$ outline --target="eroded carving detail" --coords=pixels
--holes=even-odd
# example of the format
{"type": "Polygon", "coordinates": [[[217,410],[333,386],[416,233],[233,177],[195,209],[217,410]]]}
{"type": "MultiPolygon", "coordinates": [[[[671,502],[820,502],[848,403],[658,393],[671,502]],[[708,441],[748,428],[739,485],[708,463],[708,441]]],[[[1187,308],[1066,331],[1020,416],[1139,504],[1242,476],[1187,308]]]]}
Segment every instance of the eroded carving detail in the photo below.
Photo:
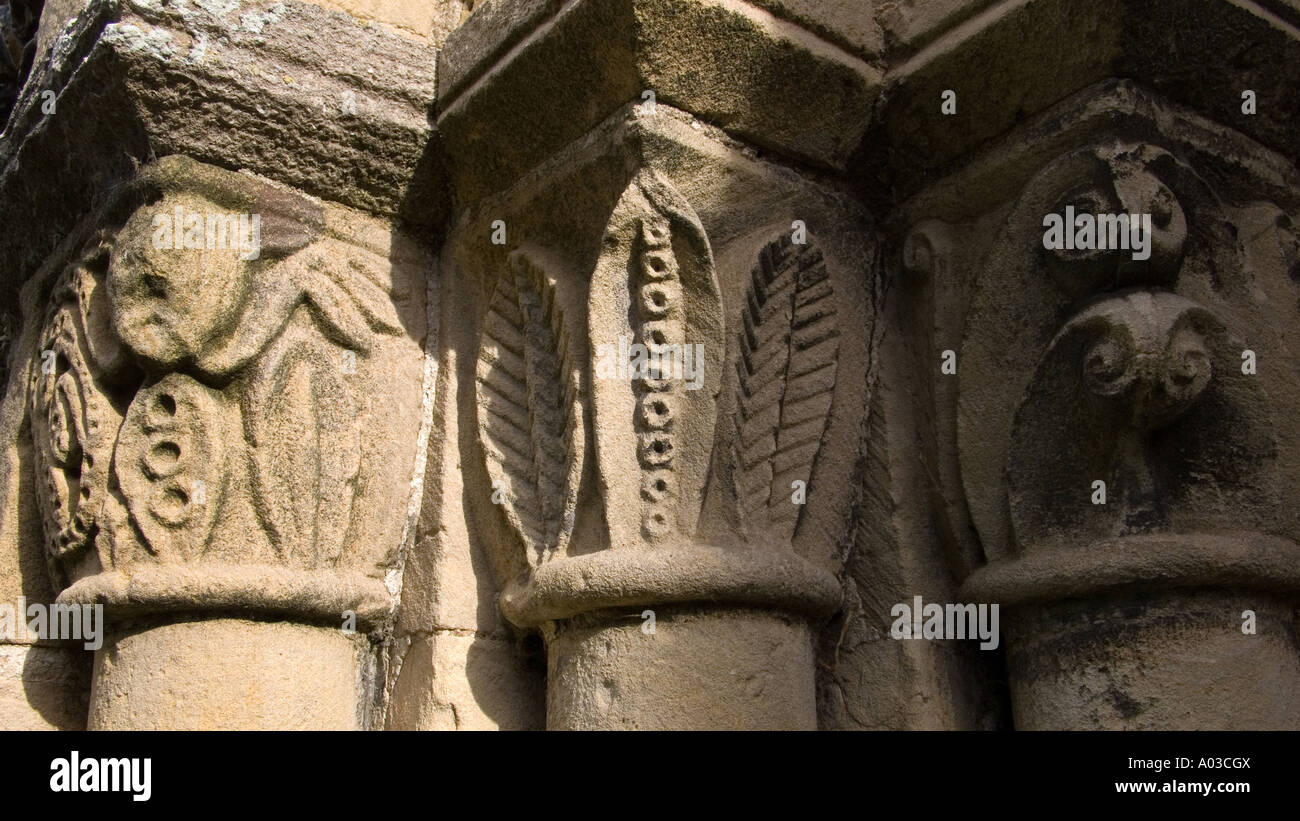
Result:
{"type": "Polygon", "coordinates": [[[644,374],[633,378],[637,400],[636,420],[638,457],[642,472],[642,534],[651,541],[664,536],[671,531],[672,507],[677,500],[673,469],[675,440],[673,425],[674,408],[679,404],[683,387],[680,376],[665,372],[665,365],[674,350],[687,351],[681,312],[681,287],[677,262],[671,246],[671,230],[667,220],[657,215],[648,215],[641,223],[642,248],[633,270],[639,273],[632,285],[638,295],[635,305],[635,342],[644,346],[651,358],[644,374]]]}
{"type": "MultiPolygon", "coordinates": [[[[961,476],[973,521],[991,561],[1037,540],[1036,528],[1008,517],[1007,479],[1030,483],[1033,470],[1054,474],[1065,462],[1084,472],[1075,482],[1110,479],[1109,491],[1131,496],[1130,520],[1161,519],[1143,498],[1159,480],[1146,476],[1139,440],[1166,441],[1171,433],[1157,433],[1189,410],[1197,396],[1215,403],[1221,389],[1242,395],[1227,401],[1252,421],[1223,432],[1218,441],[1232,441],[1261,457],[1271,451],[1261,411],[1243,411],[1250,386],[1236,375],[1243,339],[1228,345],[1222,324],[1237,325],[1234,305],[1246,296],[1240,283],[1250,279],[1227,211],[1206,182],[1167,148],[1142,142],[1118,141],[1080,147],[1051,161],[1028,181],[983,260],[972,300],[961,354],[958,430],[961,476]],[[1078,213],[1149,217],[1151,230],[1148,260],[1125,246],[1071,250],[1044,248],[1043,215],[1063,213],[1069,205],[1078,213]],[[1069,439],[1031,445],[1016,438],[1047,436],[1048,417],[1041,418],[1042,433],[1030,433],[1023,418],[1027,405],[1049,401],[1032,393],[1061,391],[1054,411],[1057,430],[1072,430],[1069,439]],[[1078,334],[1104,326],[1111,329],[1093,339],[1091,349],[1049,354],[1044,346],[1063,343],[1057,334],[1078,334]],[[1130,452],[1133,469],[1111,474],[1110,461],[1116,452],[1130,452]],[[1053,363],[1053,373],[1041,355],[1070,359],[1053,363]],[[1176,308],[1191,297],[1200,310],[1176,308]]],[[[1056,491],[1072,502],[1089,494],[1058,486],[1056,491]]],[[[1248,507],[1259,509],[1273,493],[1260,492],[1248,507]]],[[[1225,453],[1215,458],[1220,467],[1236,462],[1225,453]]],[[[1090,520],[1096,512],[1080,508],[1079,515],[1090,520]]]]}
{"type": "Polygon", "coordinates": [[[1004,226],[981,254],[961,354],[958,438],[961,477],[973,522],[989,560],[965,581],[965,595],[1012,604],[1084,598],[1137,585],[1148,589],[1203,586],[1286,587],[1295,584],[1296,518],[1285,500],[1295,492],[1288,465],[1300,454],[1295,433],[1281,421],[1293,414],[1300,384],[1283,328],[1296,301],[1289,277],[1282,203],[1254,201],[1249,188],[1219,186],[1184,162],[1194,151],[1121,140],[1080,146],[1038,169],[999,221],[1004,226]],[[1044,247],[1044,217],[1068,206],[1082,213],[1150,217],[1150,259],[1126,246],[1064,251],[1044,247]],[[1263,380],[1256,359],[1280,363],[1263,380]]]}
{"type": "Polygon", "coordinates": [[[57,560],[56,575],[61,575],[59,565],[76,561],[79,554],[92,543],[109,490],[114,440],[130,393],[124,397],[112,382],[129,370],[125,380],[139,382],[139,371],[124,366],[121,346],[107,326],[104,315],[106,275],[110,245],[103,236],[92,237],[80,258],[68,267],[54,287],[47,317],[29,377],[28,400],[40,492],[36,496],[44,517],[49,556],[57,560]]]}
{"type": "Polygon", "coordinates": [[[227,437],[231,434],[227,411],[219,393],[183,374],[173,373],[136,393],[119,432],[114,462],[114,474],[133,522],[145,539],[144,547],[165,560],[196,560],[206,551],[224,494],[224,485],[230,469],[226,462],[227,437]]]}
{"type": "Polygon", "coordinates": [[[1036,550],[1053,543],[1069,548],[1102,539],[1152,532],[1223,529],[1245,516],[1264,516],[1276,502],[1273,435],[1258,387],[1236,367],[1241,344],[1232,344],[1221,321],[1201,305],[1169,292],[1138,290],[1107,298],[1085,309],[1068,321],[1044,355],[1015,421],[1007,466],[1013,524],[1021,549],[1036,550]],[[1086,486],[1093,480],[1104,481],[1110,497],[1105,504],[1094,504],[1086,486]]]}

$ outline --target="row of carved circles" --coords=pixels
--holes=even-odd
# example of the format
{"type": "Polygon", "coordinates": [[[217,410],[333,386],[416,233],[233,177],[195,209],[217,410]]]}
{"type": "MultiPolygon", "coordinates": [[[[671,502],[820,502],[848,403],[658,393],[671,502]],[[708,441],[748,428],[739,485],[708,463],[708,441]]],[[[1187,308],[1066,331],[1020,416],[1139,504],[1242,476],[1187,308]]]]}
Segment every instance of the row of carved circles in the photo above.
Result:
{"type": "MultiPolygon", "coordinates": [[[[643,503],[642,518],[643,535],[652,539],[664,536],[672,529],[672,506],[677,492],[672,469],[675,443],[672,434],[676,387],[671,376],[656,368],[637,376],[634,382],[637,399],[636,420],[638,461],[642,471],[641,495],[643,503]]],[[[682,346],[684,330],[681,315],[681,287],[677,261],[672,251],[670,230],[667,220],[657,216],[641,221],[642,250],[639,254],[637,288],[638,323],[634,329],[637,342],[644,346],[652,361],[661,365],[674,345],[682,346]]]]}

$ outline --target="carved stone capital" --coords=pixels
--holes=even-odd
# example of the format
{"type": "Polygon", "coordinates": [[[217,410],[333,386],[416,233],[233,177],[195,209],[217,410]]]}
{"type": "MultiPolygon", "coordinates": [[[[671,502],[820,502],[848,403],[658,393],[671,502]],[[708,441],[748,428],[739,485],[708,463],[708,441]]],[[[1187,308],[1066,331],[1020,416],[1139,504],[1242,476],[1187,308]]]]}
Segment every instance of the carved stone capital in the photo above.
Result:
{"type": "Polygon", "coordinates": [[[1279,273],[1257,267],[1240,241],[1239,211],[1181,159],[1179,145],[1116,141],[1084,145],[1050,162],[1029,179],[977,268],[962,347],[957,426],[961,472],[970,509],[990,560],[1044,550],[1083,550],[1088,543],[1151,533],[1206,533],[1240,529],[1247,521],[1262,534],[1294,540],[1300,533],[1286,508],[1281,466],[1297,458],[1290,436],[1274,422],[1297,402],[1296,374],[1285,367],[1259,374],[1255,360],[1288,361],[1287,345],[1263,319],[1278,303],[1263,298],[1279,273]],[[1046,217],[1069,209],[1081,214],[1150,219],[1144,249],[1111,241],[1073,250],[1045,247],[1046,217]]]}
{"type": "Polygon", "coordinates": [[[1300,442],[1288,420],[1300,410],[1300,377],[1286,332],[1300,295],[1293,276],[1296,169],[1263,147],[1132,86],[1107,84],[1049,111],[905,205],[901,265],[915,281],[906,298],[935,311],[933,349],[952,352],[956,370],[935,374],[942,466],[935,477],[965,503],[949,507],[951,531],[977,533],[979,552],[960,589],[962,599],[1007,607],[1007,654],[1017,727],[1296,727],[1300,714],[1269,695],[1300,682],[1300,658],[1280,640],[1240,645],[1243,609],[1283,624],[1300,585],[1300,524],[1293,506],[1300,442]],[[1187,647],[1221,648],[1226,659],[1248,651],[1262,676],[1238,683],[1231,698],[1208,699],[1187,672],[1187,647]],[[1069,220],[1083,213],[1067,244],[1052,238],[1053,214],[1069,220]],[[982,200],[954,200],[952,191],[983,191],[982,200]],[[1129,227],[1123,242],[1118,231],[1101,236],[1101,225],[1129,227]]]}
{"type": "Polygon", "coordinates": [[[422,416],[424,284],[428,261],[418,249],[379,223],[261,180],[173,156],[148,167],[76,234],[27,291],[39,328],[28,377],[28,407],[38,493],[52,566],[64,603],[105,603],[113,617],[167,611],[229,611],[275,613],[336,623],[349,610],[365,625],[382,621],[393,605],[386,578],[398,565],[422,416]]]}
{"type": "MultiPolygon", "coordinates": [[[[492,287],[482,327],[476,376],[479,443],[491,484],[519,558],[506,560],[526,566],[505,585],[502,610],[516,624],[531,626],[591,610],[684,602],[729,602],[825,617],[840,598],[834,566],[819,565],[797,551],[801,528],[813,527],[806,501],[825,442],[836,386],[842,304],[817,237],[809,232],[794,245],[788,231],[777,231],[730,289],[742,302],[730,312],[723,302],[713,252],[701,218],[665,175],[643,169],[622,190],[604,228],[585,306],[566,312],[559,290],[574,288],[552,252],[530,246],[512,250],[492,287]],[[586,329],[573,321],[585,314],[586,329]]],[[[852,462],[836,465],[843,482],[852,462]]]]}
{"type": "Polygon", "coordinates": [[[807,727],[815,720],[811,628],[836,611],[842,597],[839,574],[856,504],[855,472],[861,460],[861,410],[867,398],[869,336],[847,330],[870,326],[874,302],[868,287],[873,256],[852,204],[805,181],[738,152],[719,131],[705,134],[683,113],[660,104],[654,117],[626,108],[458,228],[450,243],[453,264],[479,293],[473,368],[460,371],[475,386],[461,425],[476,432],[461,447],[466,459],[466,495],[478,538],[498,571],[501,613],[518,628],[542,631],[555,669],[601,668],[602,636],[627,647],[608,675],[623,695],[601,708],[558,679],[549,701],[552,726],[770,726],[807,727]],[[636,718],[631,692],[670,692],[681,685],[632,663],[654,647],[635,642],[645,612],[655,616],[665,665],[692,666],[722,687],[735,688],[722,664],[732,650],[718,646],[721,623],[752,637],[755,648],[773,640],[791,654],[780,672],[757,656],[732,656],[732,667],[750,669],[769,683],[765,700],[739,694],[735,716],[703,703],[698,713],[636,718]]]}

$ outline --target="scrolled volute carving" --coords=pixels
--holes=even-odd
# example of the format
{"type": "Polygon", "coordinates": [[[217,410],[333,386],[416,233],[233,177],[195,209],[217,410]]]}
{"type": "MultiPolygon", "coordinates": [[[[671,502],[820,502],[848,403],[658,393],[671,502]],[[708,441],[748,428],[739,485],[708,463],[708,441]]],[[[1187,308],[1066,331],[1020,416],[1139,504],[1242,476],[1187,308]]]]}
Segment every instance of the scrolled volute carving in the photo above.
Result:
{"type": "MultiPolygon", "coordinates": [[[[1164,313],[1144,313],[1134,305],[1169,306],[1172,295],[1214,295],[1203,307],[1214,315],[1239,296],[1231,292],[1247,277],[1226,209],[1208,184],[1170,148],[1146,142],[1106,141],[1079,146],[1051,160],[1029,179],[981,256],[959,353],[957,441],[963,489],[974,525],[990,560],[1013,554],[1027,539],[1009,515],[1008,469],[1016,470],[1010,450],[1017,415],[1034,383],[1040,357],[1071,315],[1074,333],[1085,327],[1109,327],[1070,365],[1070,396],[1091,419],[1125,419],[1120,428],[1154,432],[1180,417],[1221,371],[1209,368],[1214,359],[1206,338],[1186,325],[1167,338],[1164,313]],[[1130,294],[1128,301],[1107,302],[1088,313],[1086,307],[1117,294],[1130,294]],[[1114,319],[1126,310],[1131,319],[1106,325],[1106,315],[1114,319]]],[[[1103,465],[1088,465],[1090,480],[1102,480],[1103,465]]],[[[1092,446],[1070,444],[1069,454],[1092,450],[1092,446]]]]}
{"type": "Polygon", "coordinates": [[[1068,320],[1044,355],[1015,418],[1008,461],[1012,521],[1020,549],[1078,548],[1092,541],[1144,533],[1216,529],[1266,514],[1277,502],[1271,425],[1256,409],[1265,403],[1256,383],[1241,373],[1239,351],[1221,320],[1203,306],[1170,292],[1138,290],[1102,299],[1068,320]]]}
{"type": "Polygon", "coordinates": [[[1213,371],[1206,333],[1218,324],[1213,315],[1186,299],[1170,294],[1140,291],[1115,299],[1107,300],[1082,312],[1067,324],[1064,334],[1087,331],[1090,338],[1082,350],[1080,366],[1084,383],[1099,412],[1110,415],[1136,431],[1149,432],[1172,422],[1198,398],[1209,382],[1213,371]]]}

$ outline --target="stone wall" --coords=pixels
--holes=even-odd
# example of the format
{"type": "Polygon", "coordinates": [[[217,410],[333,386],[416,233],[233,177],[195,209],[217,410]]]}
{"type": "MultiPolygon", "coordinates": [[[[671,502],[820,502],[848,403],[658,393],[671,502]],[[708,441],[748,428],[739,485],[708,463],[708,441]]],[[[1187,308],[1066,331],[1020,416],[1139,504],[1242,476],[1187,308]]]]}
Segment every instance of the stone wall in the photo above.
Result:
{"type": "Polygon", "coordinates": [[[6,728],[724,729],[1299,729],[1300,356],[1291,330],[1300,306],[1300,109],[1300,6],[1287,0],[834,0],[285,0],[52,0],[6,5],[0,87],[9,116],[0,143],[0,292],[4,393],[0,417],[0,721],[6,728]]]}

